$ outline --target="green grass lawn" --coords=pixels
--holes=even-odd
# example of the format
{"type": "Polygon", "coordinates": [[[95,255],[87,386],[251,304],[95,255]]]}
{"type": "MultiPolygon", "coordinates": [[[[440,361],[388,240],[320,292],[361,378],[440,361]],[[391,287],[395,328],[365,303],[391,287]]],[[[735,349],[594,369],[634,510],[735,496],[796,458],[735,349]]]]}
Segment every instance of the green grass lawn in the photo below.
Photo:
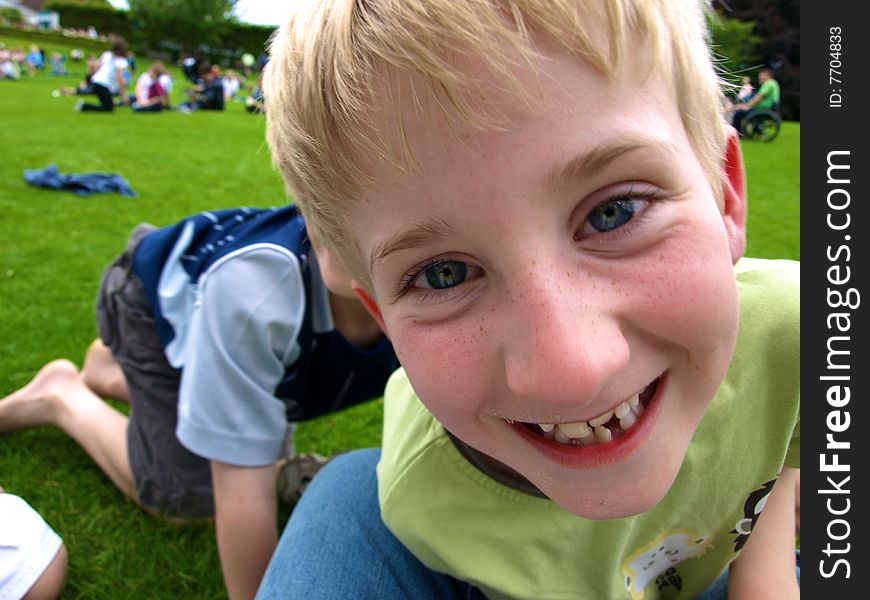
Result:
{"type": "MultiPolygon", "coordinates": [[[[134,114],[124,107],[112,115],[74,113],[75,98],[53,98],[50,92],[61,84],[75,86],[82,72],[64,79],[42,74],[15,82],[0,81],[0,150],[0,397],[25,384],[46,361],[65,356],[80,364],[86,345],[95,337],[94,300],[102,269],[122,250],[132,227],[143,220],[162,226],[201,210],[245,205],[263,208],[287,202],[279,176],[272,170],[264,136],[264,117],[247,114],[240,103],[231,104],[226,112],[134,114]],[[21,175],[25,169],[42,168],[54,163],[65,173],[98,171],[122,173],[141,196],[131,199],[112,194],[84,197],[26,186],[21,175]]],[[[70,550],[70,570],[65,598],[225,598],[212,527],[207,524],[175,526],[150,517],[116,491],[80,448],[57,430],[45,429],[0,436],[0,485],[28,499],[63,536],[70,550]]],[[[799,259],[799,123],[785,123],[780,137],[771,144],[744,143],[744,153],[750,172],[749,256],[799,259]]],[[[338,451],[379,444],[382,406],[377,402],[300,426],[296,449],[330,455],[338,451]]],[[[179,101],[186,82],[178,75],[175,97],[179,101]]],[[[26,41],[3,38],[7,46],[26,45],[26,41]]]]}
{"type": "Polygon", "coordinates": [[[800,259],[800,123],[785,122],[778,137],[771,143],[744,142],[742,146],[747,169],[747,182],[749,202],[749,212],[747,230],[747,255],[751,257],[800,259]]]}

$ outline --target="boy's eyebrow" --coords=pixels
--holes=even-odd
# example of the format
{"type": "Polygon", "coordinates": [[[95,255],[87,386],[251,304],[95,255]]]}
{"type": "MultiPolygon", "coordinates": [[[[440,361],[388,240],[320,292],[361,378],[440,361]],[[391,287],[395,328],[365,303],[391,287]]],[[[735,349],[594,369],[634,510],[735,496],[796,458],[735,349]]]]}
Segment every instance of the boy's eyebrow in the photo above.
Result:
{"type": "MultiPolygon", "coordinates": [[[[624,138],[605,146],[595,148],[568,161],[552,170],[545,179],[549,188],[556,188],[559,183],[573,180],[583,174],[599,170],[622,155],[639,150],[650,149],[663,150],[672,154],[677,154],[676,148],[671,144],[659,139],[638,136],[624,138]]],[[[375,266],[389,255],[399,251],[429,245],[452,234],[453,230],[447,222],[439,219],[426,219],[376,246],[370,255],[369,268],[371,273],[375,266]]]]}
{"type": "Polygon", "coordinates": [[[438,219],[431,218],[424,220],[401,232],[375,247],[370,255],[369,268],[370,272],[374,271],[374,266],[391,254],[399,251],[427,245],[449,236],[453,231],[452,227],[445,221],[438,219]]]}
{"type": "Polygon", "coordinates": [[[560,184],[573,181],[586,174],[593,173],[602,169],[618,158],[628,153],[639,150],[663,150],[671,154],[677,154],[675,146],[662,140],[644,137],[631,137],[624,139],[618,140],[606,146],[598,147],[577,156],[560,165],[548,173],[545,180],[548,188],[552,190],[557,190],[560,184]]]}

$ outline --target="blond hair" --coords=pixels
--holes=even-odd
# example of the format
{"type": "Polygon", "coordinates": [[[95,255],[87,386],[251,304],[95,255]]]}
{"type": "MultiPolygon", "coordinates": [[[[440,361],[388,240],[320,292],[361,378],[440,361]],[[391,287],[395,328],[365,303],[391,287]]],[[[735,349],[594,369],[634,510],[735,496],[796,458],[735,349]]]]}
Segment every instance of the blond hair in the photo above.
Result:
{"type": "MultiPolygon", "coordinates": [[[[400,169],[413,162],[405,139],[399,157],[378,132],[374,112],[390,81],[403,76],[423,79],[444,115],[484,128],[499,124],[468,104],[470,78],[457,63],[457,55],[475,57],[522,99],[524,92],[515,77],[517,64],[505,58],[505,45],[532,66],[538,57],[530,32],[552,38],[602,73],[613,74],[625,56],[632,38],[641,40],[651,52],[650,68],[672,78],[685,131],[716,194],[720,196],[722,160],[726,138],[721,112],[721,84],[710,58],[703,0],[366,0],[298,0],[289,21],[275,33],[263,84],[267,106],[267,135],[274,163],[306,218],[309,229],[324,245],[336,252],[354,276],[370,289],[368,266],[357,247],[347,216],[347,206],[363,187],[373,184],[361,161],[362,156],[393,160],[400,169]]],[[[396,130],[402,136],[402,123],[396,122],[396,130]]]]}

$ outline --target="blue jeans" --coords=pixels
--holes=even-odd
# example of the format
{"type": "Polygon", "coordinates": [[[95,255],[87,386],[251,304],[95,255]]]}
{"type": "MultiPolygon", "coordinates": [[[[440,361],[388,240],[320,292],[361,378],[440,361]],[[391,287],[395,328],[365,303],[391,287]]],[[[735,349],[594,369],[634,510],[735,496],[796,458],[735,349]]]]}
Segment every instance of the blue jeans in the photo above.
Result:
{"type": "Polygon", "coordinates": [[[293,512],[265,575],[256,599],[301,598],[308,600],[384,600],[412,598],[416,600],[483,599],[483,595],[470,585],[428,569],[411,554],[386,527],[380,518],[375,469],[381,450],[369,449],[343,454],[330,461],[309,485],[293,512]]]}
{"type": "MultiPolygon", "coordinates": [[[[471,585],[428,569],[411,554],[385,526],[380,517],[375,469],[380,456],[380,449],[357,450],[338,456],[327,464],[311,483],[293,512],[265,575],[256,599],[303,598],[307,600],[388,600],[411,599],[417,600],[484,599],[484,594],[471,585]]],[[[727,596],[727,572],[701,595],[700,600],[725,600],[727,596]]]]}

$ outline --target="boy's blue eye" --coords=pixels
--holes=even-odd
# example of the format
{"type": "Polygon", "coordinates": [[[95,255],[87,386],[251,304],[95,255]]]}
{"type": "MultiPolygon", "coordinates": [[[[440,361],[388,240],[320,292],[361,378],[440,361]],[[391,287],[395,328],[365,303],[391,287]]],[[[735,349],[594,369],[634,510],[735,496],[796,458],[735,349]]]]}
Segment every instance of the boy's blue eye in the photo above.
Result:
{"type": "Polygon", "coordinates": [[[435,263],[425,269],[421,274],[418,280],[420,287],[427,287],[433,289],[446,289],[460,284],[464,282],[468,274],[468,268],[465,262],[448,260],[435,263]]]}
{"type": "Polygon", "coordinates": [[[587,217],[587,220],[594,229],[600,232],[607,232],[618,228],[624,225],[633,218],[638,209],[637,200],[624,198],[606,202],[594,208],[587,217]]]}

